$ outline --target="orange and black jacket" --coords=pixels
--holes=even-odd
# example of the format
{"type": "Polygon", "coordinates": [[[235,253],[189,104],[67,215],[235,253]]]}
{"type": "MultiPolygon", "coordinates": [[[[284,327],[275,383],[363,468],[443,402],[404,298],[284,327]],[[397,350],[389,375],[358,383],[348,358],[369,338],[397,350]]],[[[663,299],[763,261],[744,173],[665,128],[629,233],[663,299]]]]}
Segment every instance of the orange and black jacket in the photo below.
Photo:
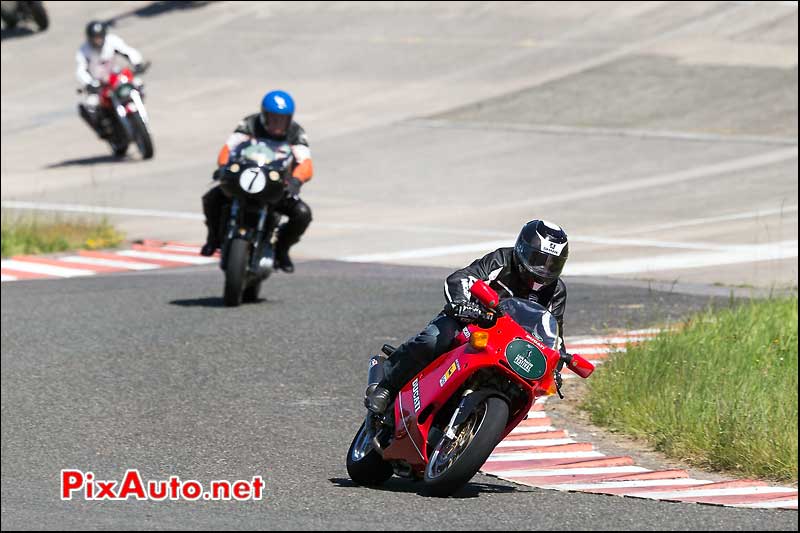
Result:
{"type": "MultiPolygon", "coordinates": [[[[310,180],[313,176],[313,166],[306,133],[300,125],[293,121],[290,125],[285,139],[278,140],[285,140],[291,147],[295,162],[295,166],[293,170],[293,177],[304,183],[310,180]]],[[[218,155],[217,164],[221,166],[227,164],[231,150],[243,142],[253,137],[260,138],[274,138],[264,130],[259,119],[259,113],[245,117],[239,124],[223,146],[218,155]]]]}

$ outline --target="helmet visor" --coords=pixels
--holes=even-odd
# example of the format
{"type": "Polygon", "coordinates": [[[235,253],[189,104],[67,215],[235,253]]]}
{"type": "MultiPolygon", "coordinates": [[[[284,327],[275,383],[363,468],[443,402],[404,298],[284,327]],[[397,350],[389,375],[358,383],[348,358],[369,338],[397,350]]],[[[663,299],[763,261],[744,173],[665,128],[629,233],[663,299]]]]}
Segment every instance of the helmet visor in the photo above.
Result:
{"type": "Polygon", "coordinates": [[[284,137],[287,133],[292,120],[292,115],[279,114],[263,111],[261,114],[261,119],[262,125],[269,135],[275,137],[284,137]]]}
{"type": "Polygon", "coordinates": [[[534,248],[527,243],[523,242],[519,242],[516,246],[516,255],[519,261],[519,272],[527,282],[534,281],[537,283],[547,285],[557,280],[563,270],[567,257],[565,256],[553,255],[534,248]]]}

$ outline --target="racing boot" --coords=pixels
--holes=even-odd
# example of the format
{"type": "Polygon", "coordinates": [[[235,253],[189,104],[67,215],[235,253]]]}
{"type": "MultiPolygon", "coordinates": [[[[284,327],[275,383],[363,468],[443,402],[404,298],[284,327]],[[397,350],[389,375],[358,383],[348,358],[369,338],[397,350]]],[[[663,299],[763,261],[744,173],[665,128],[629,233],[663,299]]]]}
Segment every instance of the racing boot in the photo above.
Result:
{"type": "Polygon", "coordinates": [[[288,254],[289,249],[295,242],[289,242],[289,240],[286,236],[286,231],[282,227],[275,245],[275,267],[287,273],[294,273],[294,266],[288,254]]]}
{"type": "Polygon", "coordinates": [[[381,415],[385,413],[392,399],[391,392],[382,386],[378,385],[366,395],[364,402],[365,407],[374,414],[381,415]]]}
{"type": "Polygon", "coordinates": [[[207,233],[206,243],[201,247],[200,254],[204,256],[211,256],[220,246],[220,230],[219,226],[221,222],[222,203],[224,202],[224,195],[218,186],[209,190],[202,198],[202,203],[204,214],[206,219],[207,233]]]}
{"type": "Polygon", "coordinates": [[[202,247],[200,251],[200,254],[207,257],[212,256],[215,252],[220,246],[218,238],[216,235],[217,232],[213,231],[209,226],[206,242],[202,247]]]}

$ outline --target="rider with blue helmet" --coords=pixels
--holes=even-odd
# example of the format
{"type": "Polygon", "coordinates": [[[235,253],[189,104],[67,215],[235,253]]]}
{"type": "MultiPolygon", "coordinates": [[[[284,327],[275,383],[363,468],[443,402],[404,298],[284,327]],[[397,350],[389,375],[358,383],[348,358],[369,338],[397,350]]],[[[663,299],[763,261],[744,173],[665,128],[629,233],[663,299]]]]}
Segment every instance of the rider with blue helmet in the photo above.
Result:
{"type": "MultiPolygon", "coordinates": [[[[290,145],[295,161],[295,165],[286,195],[275,208],[276,212],[288,216],[289,221],[280,227],[275,249],[276,267],[290,273],[294,271],[294,266],[288,254],[290,247],[298,242],[312,220],[310,207],[298,197],[301,185],[313,177],[313,165],[306,135],[302,127],[292,119],[295,111],[294,99],[286,92],[278,90],[267,93],[262,99],[260,112],[246,117],[241,121],[219,152],[217,163],[220,167],[228,163],[230,151],[243,142],[253,138],[266,138],[285,141],[290,145]]],[[[215,186],[203,196],[203,206],[208,232],[207,241],[200,251],[202,255],[211,256],[220,245],[221,232],[220,228],[222,211],[227,199],[219,186],[215,186]]]]}

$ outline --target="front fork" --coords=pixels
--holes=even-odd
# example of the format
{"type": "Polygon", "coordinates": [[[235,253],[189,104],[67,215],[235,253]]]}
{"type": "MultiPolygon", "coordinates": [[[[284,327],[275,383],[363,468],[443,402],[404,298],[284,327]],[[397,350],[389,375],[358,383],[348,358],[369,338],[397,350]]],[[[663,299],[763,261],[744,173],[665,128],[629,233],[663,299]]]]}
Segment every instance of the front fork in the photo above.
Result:
{"type": "Polygon", "coordinates": [[[266,207],[262,207],[259,212],[259,216],[256,230],[255,239],[254,251],[251,258],[250,270],[254,272],[260,271],[263,249],[269,244],[264,241],[264,237],[268,211],[266,207]]]}
{"type": "Polygon", "coordinates": [[[462,398],[458,406],[455,410],[448,424],[445,429],[443,438],[447,438],[451,441],[457,439],[456,431],[468,416],[470,411],[475,407],[470,399],[470,395],[475,391],[468,389],[463,392],[462,398]]]}
{"type": "Polygon", "coordinates": [[[234,198],[231,203],[225,237],[221,254],[221,261],[220,266],[223,271],[226,270],[227,264],[228,251],[231,243],[235,236],[239,226],[239,219],[240,205],[238,199],[234,198]]]}

